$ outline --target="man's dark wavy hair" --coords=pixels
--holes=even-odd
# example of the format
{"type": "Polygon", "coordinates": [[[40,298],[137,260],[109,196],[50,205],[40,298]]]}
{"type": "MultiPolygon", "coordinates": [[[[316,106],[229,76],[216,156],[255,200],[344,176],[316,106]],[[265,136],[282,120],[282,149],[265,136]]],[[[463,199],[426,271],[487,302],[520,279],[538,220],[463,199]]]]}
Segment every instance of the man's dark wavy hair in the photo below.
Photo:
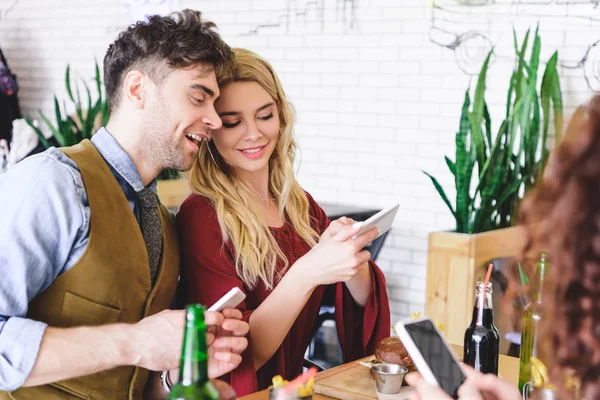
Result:
{"type": "Polygon", "coordinates": [[[111,111],[115,110],[120,101],[119,89],[127,73],[133,69],[137,69],[146,73],[157,83],[167,76],[170,69],[178,69],[200,64],[211,66],[218,76],[225,70],[232,58],[231,48],[223,41],[215,29],[216,25],[212,22],[203,19],[200,11],[186,9],[181,11],[175,12],[168,16],[151,16],[148,21],[138,22],[119,34],[118,38],[109,47],[104,59],[104,82],[111,111]]]}

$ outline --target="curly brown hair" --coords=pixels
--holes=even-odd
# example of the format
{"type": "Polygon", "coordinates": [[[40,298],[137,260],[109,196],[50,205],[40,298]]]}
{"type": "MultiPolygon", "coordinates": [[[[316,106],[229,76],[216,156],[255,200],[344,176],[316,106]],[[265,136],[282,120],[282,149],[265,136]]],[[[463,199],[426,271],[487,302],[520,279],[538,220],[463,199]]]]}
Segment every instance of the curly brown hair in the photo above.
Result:
{"type": "MultiPolygon", "coordinates": [[[[550,157],[541,183],[522,202],[518,219],[526,228],[528,239],[522,254],[546,252],[552,265],[548,273],[544,289],[545,295],[546,318],[541,327],[542,356],[550,368],[551,380],[558,384],[561,399],[574,396],[566,388],[567,377],[574,373],[580,385],[580,394],[587,399],[600,399],[600,95],[596,95],[588,104],[579,108],[571,120],[563,140],[550,157]]],[[[516,279],[511,282],[514,288],[516,279]]]]}
{"type": "Polygon", "coordinates": [[[215,29],[216,25],[212,22],[204,20],[200,11],[186,9],[173,13],[169,16],[152,16],[146,21],[138,22],[119,34],[118,38],[109,47],[104,59],[104,82],[111,112],[115,110],[120,100],[119,89],[127,73],[133,69],[138,69],[149,74],[155,82],[159,82],[168,74],[169,68],[185,68],[197,64],[208,65],[213,67],[218,76],[224,71],[231,61],[233,56],[232,50],[221,38],[215,29]]]}

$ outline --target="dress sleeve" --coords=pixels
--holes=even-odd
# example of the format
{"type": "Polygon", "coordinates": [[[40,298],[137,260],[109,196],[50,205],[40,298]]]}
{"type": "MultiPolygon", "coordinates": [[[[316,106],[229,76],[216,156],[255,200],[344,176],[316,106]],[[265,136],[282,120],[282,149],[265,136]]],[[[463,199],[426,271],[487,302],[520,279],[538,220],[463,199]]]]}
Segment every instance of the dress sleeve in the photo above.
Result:
{"type": "MultiPolygon", "coordinates": [[[[336,326],[345,363],[374,353],[375,347],[380,340],[390,335],[390,311],[385,279],[384,275],[377,265],[371,260],[368,265],[371,271],[372,291],[364,308],[357,305],[344,283],[338,283],[327,287],[325,295],[334,297],[336,314],[336,326]]],[[[311,216],[320,235],[328,227],[330,222],[325,213],[318,205],[311,196],[307,194],[311,211],[311,216]]]]}
{"type": "Polygon", "coordinates": [[[390,311],[385,278],[382,272],[373,261],[369,261],[369,267],[371,271],[372,291],[364,308],[356,304],[345,284],[341,283],[336,284],[335,302],[336,310],[336,324],[344,361],[347,362],[373,354],[376,346],[381,339],[390,336],[390,311]]]}
{"type": "MultiPolygon", "coordinates": [[[[215,211],[207,199],[197,195],[192,195],[184,201],[176,218],[181,250],[181,278],[186,304],[193,303],[200,303],[209,307],[234,287],[238,287],[246,294],[246,289],[243,283],[238,277],[235,268],[233,250],[224,241],[215,211]]],[[[257,391],[257,381],[250,344],[242,356],[242,362],[234,371],[222,378],[227,379],[235,391],[238,397],[257,391]]],[[[242,312],[244,321],[248,322],[253,310],[248,309],[245,301],[236,307],[242,312]]]]}

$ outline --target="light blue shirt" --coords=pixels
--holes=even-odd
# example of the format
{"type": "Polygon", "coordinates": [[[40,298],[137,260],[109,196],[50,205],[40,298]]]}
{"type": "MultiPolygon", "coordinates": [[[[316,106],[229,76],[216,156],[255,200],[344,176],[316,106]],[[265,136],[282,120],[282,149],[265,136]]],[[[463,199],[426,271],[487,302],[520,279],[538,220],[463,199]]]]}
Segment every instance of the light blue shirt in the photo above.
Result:
{"type": "MultiPolygon", "coordinates": [[[[21,386],[29,375],[36,359],[43,334],[47,324],[25,318],[30,301],[49,287],[56,278],[74,265],[84,253],[89,239],[90,223],[90,211],[87,196],[79,169],[73,161],[58,149],[52,148],[44,152],[27,158],[0,175],[0,391],[11,391],[21,386]]],[[[135,207],[135,193],[144,188],[141,178],[135,164],[106,129],[102,128],[92,137],[92,141],[118,181],[133,211],[137,214],[135,207]]],[[[156,180],[148,186],[156,191],[156,180]]]]}

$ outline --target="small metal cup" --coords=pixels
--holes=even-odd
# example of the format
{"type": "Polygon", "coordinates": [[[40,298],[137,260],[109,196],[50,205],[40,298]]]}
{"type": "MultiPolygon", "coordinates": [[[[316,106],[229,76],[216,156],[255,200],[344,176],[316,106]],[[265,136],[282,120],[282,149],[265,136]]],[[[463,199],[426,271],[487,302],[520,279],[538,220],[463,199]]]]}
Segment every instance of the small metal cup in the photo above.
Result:
{"type": "Polygon", "coordinates": [[[527,382],[523,388],[523,399],[526,400],[530,399],[530,392],[533,391],[537,392],[536,400],[556,400],[558,399],[556,391],[550,389],[544,388],[535,388],[531,382],[527,382]]]}
{"type": "Polygon", "coordinates": [[[396,394],[400,392],[404,378],[404,377],[408,371],[408,369],[400,365],[383,363],[378,364],[372,365],[371,369],[373,370],[374,374],[377,392],[384,394],[396,394]]]}

